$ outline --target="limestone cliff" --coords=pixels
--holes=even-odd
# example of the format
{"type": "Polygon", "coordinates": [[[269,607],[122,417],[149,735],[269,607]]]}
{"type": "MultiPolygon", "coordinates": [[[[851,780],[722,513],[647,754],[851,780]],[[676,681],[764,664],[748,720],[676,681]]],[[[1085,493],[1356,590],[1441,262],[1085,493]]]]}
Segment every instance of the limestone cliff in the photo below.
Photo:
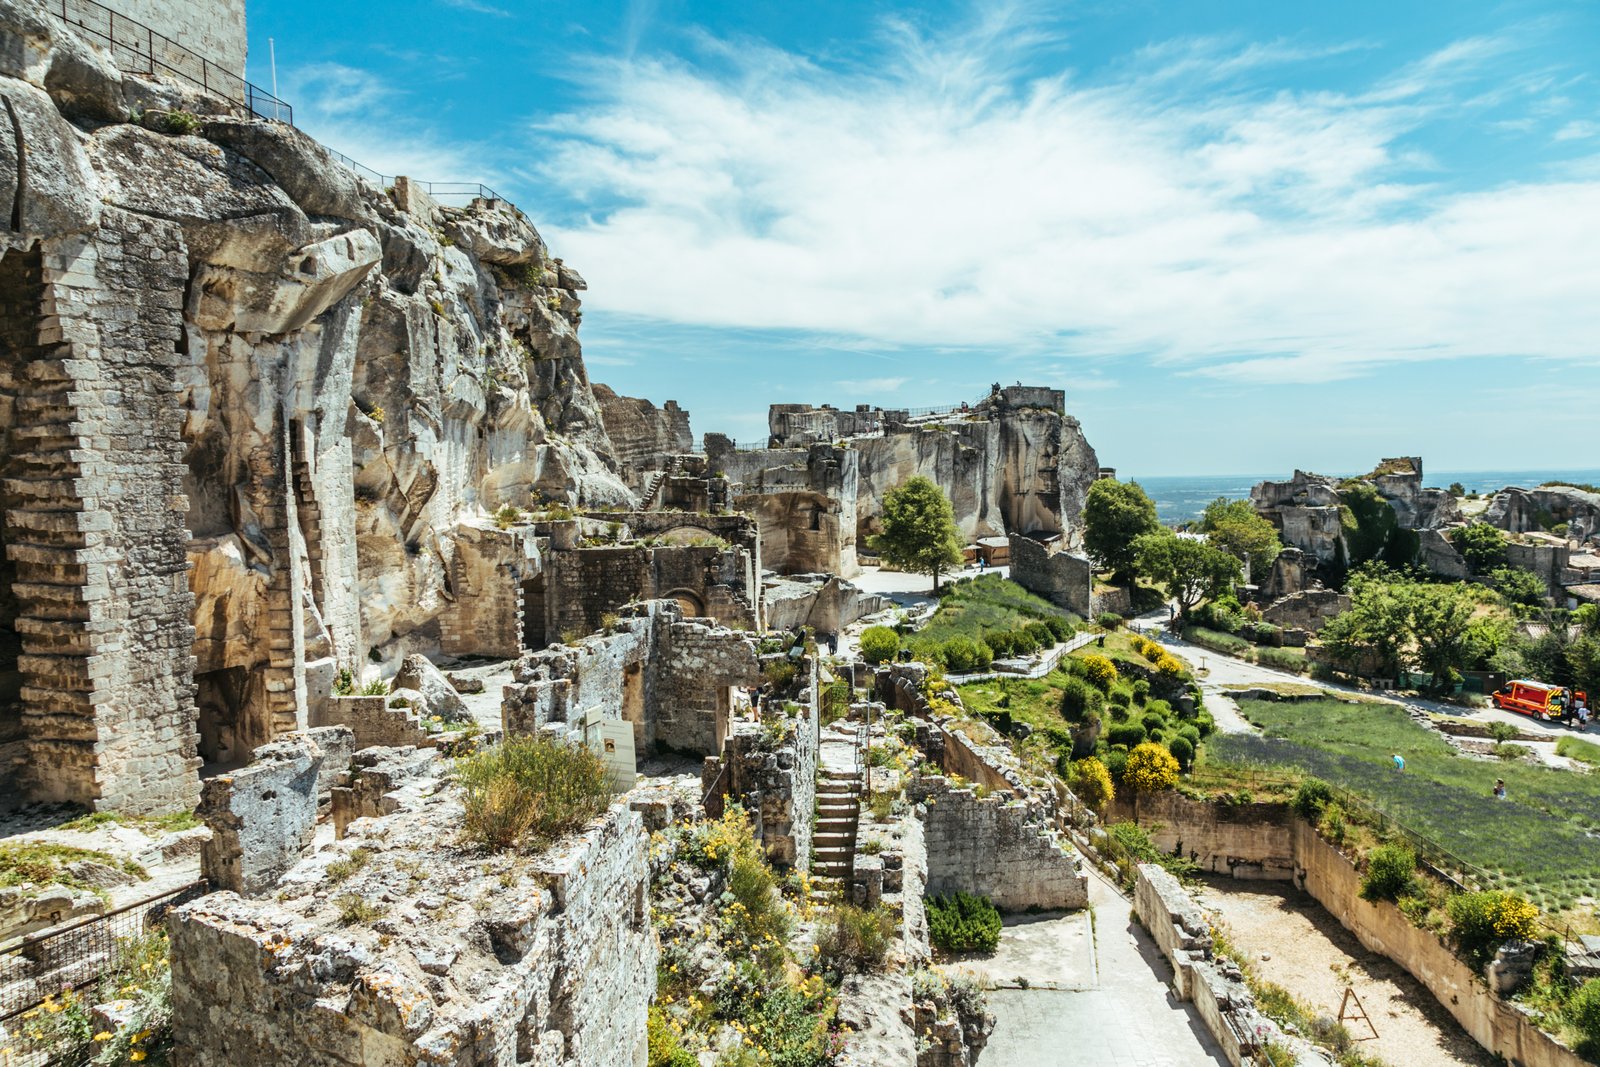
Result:
{"type": "Polygon", "coordinates": [[[462,518],[547,500],[592,506],[630,505],[577,342],[582,277],[553,257],[528,219],[502,200],[443,208],[402,178],[392,190],[365,184],[294,127],[234,117],[222,101],[124,74],[55,18],[12,0],[0,1],[0,200],[10,221],[0,262],[0,444],[6,469],[6,629],[21,637],[3,669],[21,684],[9,718],[33,766],[53,765],[45,794],[149,807],[192,800],[196,702],[204,756],[228,760],[304,721],[307,693],[328,685],[335,669],[435,645],[439,615],[451,603],[455,532],[462,518]]]}
{"type": "Polygon", "coordinates": [[[1508,487],[1495,494],[1484,515],[1484,520],[1497,527],[1514,533],[1537,532],[1561,523],[1568,524],[1567,535],[1580,543],[1591,541],[1600,545],[1600,495],[1570,486],[1543,486],[1532,489],[1508,487]]]}
{"type": "Polygon", "coordinates": [[[675,400],[668,400],[660,409],[648,400],[621,396],[603,384],[596,383],[592,390],[599,404],[603,422],[619,462],[626,471],[637,479],[649,472],[670,470],[673,457],[691,453],[694,447],[689,415],[675,400]]]}

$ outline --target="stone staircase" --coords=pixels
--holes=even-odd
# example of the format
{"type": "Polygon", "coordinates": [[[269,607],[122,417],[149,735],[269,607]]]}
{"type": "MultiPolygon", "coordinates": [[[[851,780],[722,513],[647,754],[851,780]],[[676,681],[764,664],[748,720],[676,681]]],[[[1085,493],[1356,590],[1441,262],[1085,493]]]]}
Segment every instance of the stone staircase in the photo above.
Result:
{"type": "Polygon", "coordinates": [[[817,785],[817,820],[813,837],[814,860],[811,874],[823,896],[838,897],[853,874],[856,836],[860,809],[861,781],[859,773],[823,770],[817,785]]]}

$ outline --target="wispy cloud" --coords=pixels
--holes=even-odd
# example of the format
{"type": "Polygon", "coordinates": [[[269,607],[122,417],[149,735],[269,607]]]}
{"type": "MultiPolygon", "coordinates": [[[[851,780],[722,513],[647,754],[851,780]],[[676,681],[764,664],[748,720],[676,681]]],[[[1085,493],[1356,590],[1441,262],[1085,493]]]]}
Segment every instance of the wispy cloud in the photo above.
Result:
{"type": "Polygon", "coordinates": [[[846,392],[854,394],[884,394],[893,393],[901,389],[910,379],[906,377],[881,377],[858,380],[842,380],[836,383],[836,386],[846,392]]]}
{"type": "Polygon", "coordinates": [[[1565,124],[1553,134],[1556,141],[1562,141],[1588,139],[1600,136],[1600,123],[1586,120],[1575,120],[1565,124]]]}
{"type": "Polygon", "coordinates": [[[438,133],[429,121],[416,112],[411,93],[369,71],[344,64],[322,63],[299,67],[279,66],[284,97],[295,102],[295,124],[333,149],[383,176],[406,175],[433,181],[481,181],[492,185],[503,177],[484,161],[494,156],[483,147],[438,133]]]}
{"type": "Polygon", "coordinates": [[[511,11],[477,0],[441,0],[446,6],[474,13],[503,18],[509,18],[513,16],[511,11]]]}
{"type": "Polygon", "coordinates": [[[1008,8],[944,36],[891,25],[891,50],[873,69],[825,69],[807,58],[743,42],[704,64],[631,57],[597,68],[585,88],[593,104],[543,122],[535,134],[541,177],[573,192],[589,213],[548,234],[594,283],[589,306],[674,325],[809,332],[887,349],[920,345],[1101,358],[1137,355],[1230,381],[1327,382],[1401,362],[1471,356],[1592,357],[1600,330],[1600,179],[1579,173],[1479,190],[1458,189],[1413,139],[1443,108],[1462,104],[1513,45],[1495,36],[1461,40],[1345,94],[1280,88],[1176,92],[1150,69],[1203,54],[1238,72],[1361,46],[1195,42],[1141,55],[1115,80],[1088,81],[1071,71],[1024,78],[1028,56],[1061,43],[1008,8]]]}

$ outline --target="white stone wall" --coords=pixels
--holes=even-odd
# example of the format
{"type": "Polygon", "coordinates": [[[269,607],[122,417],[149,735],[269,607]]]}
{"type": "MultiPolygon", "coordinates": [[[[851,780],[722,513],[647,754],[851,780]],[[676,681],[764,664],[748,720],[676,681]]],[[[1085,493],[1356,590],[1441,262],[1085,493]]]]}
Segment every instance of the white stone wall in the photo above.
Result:
{"type": "Polygon", "coordinates": [[[245,0],[101,0],[102,4],[120,15],[143,24],[239,78],[244,78],[248,48],[245,0]]]}

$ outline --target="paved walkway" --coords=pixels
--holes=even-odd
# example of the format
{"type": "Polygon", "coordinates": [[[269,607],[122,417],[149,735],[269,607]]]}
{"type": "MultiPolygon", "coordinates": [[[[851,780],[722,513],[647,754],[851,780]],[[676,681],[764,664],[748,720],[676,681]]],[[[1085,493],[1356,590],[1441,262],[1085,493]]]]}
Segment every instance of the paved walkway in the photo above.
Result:
{"type": "MultiPolygon", "coordinates": [[[[1094,975],[1092,987],[1081,989],[1004,988],[991,990],[988,1001],[997,1018],[996,1028],[980,1060],[982,1067],[1050,1067],[1091,1064],[1101,1067],[1202,1067],[1229,1062],[1189,1006],[1177,1001],[1170,991],[1171,968],[1147,934],[1130,920],[1130,903],[1102,876],[1092,869],[1088,872],[1095,931],[1089,966],[1073,968],[1075,976],[1094,975]]],[[[1060,962],[1041,960],[1041,979],[1059,978],[1060,962]]],[[[1018,927],[1008,927],[1003,941],[1018,927]]]]}

